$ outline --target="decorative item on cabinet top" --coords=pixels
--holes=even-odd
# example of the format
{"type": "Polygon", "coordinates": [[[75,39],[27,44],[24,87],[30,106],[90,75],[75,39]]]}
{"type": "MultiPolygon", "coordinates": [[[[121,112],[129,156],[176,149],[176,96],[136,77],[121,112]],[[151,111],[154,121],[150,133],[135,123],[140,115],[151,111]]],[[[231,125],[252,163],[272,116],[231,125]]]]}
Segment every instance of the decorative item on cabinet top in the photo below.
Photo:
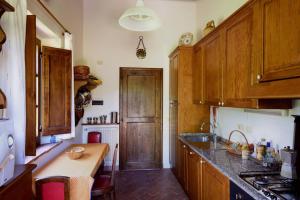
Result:
{"type": "Polygon", "coordinates": [[[179,40],[179,46],[184,46],[182,45],[187,46],[191,46],[193,41],[193,34],[189,32],[182,34],[179,40]]]}
{"type": "MultiPolygon", "coordinates": [[[[0,0],[0,20],[5,11],[9,12],[14,12],[14,8],[8,3],[4,0],[0,0]]],[[[0,24],[0,53],[2,49],[2,45],[5,43],[6,39],[6,35],[1,26],[0,24]]]]}
{"type": "Polygon", "coordinates": [[[203,31],[203,36],[205,36],[211,32],[211,31],[215,29],[215,25],[214,20],[209,21],[206,25],[206,26],[203,31]]]}

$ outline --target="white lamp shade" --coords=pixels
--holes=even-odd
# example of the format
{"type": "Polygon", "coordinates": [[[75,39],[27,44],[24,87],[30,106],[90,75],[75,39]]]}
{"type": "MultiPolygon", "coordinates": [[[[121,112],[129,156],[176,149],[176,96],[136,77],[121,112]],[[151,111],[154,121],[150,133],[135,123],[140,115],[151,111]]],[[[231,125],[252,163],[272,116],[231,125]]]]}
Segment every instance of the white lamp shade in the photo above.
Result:
{"type": "Polygon", "coordinates": [[[144,4],[142,0],[138,0],[137,3],[136,7],[127,9],[124,14],[120,17],[119,22],[120,26],[121,26],[126,29],[133,31],[142,31],[140,32],[147,31],[152,31],[158,29],[161,25],[160,19],[159,18],[155,12],[151,9],[144,7],[144,4]]]}

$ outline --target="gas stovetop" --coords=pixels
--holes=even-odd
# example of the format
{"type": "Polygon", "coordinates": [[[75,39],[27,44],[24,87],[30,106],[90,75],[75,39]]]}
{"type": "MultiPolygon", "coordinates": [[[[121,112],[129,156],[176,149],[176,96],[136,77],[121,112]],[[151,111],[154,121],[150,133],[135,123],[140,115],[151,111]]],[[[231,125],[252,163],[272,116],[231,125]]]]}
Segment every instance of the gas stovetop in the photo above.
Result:
{"type": "Polygon", "coordinates": [[[299,183],[295,180],[285,178],[279,175],[281,174],[277,172],[246,172],[240,174],[240,177],[259,192],[264,196],[271,200],[300,200],[300,190],[299,183]]]}

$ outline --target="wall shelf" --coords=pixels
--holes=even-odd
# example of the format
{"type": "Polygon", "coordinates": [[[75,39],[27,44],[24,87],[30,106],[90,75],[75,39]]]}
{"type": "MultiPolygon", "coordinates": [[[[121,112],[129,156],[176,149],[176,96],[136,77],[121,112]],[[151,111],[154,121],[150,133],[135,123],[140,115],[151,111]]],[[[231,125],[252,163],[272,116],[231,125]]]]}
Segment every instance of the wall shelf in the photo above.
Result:
{"type": "MultiPolygon", "coordinates": [[[[0,20],[2,16],[5,12],[14,12],[14,7],[13,7],[8,3],[4,0],[0,0],[0,20]]],[[[0,52],[2,49],[2,45],[5,43],[6,39],[6,35],[1,26],[0,24],[0,52]]]]}

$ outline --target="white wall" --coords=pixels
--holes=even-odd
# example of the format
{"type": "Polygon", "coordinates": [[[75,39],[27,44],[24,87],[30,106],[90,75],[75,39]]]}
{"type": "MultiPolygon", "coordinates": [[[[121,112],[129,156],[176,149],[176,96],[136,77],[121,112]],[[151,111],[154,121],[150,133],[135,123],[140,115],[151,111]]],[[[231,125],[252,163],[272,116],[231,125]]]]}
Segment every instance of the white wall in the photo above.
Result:
{"type": "MultiPolygon", "coordinates": [[[[259,113],[244,112],[244,109],[228,108],[219,108],[217,118],[218,125],[217,134],[227,139],[231,130],[240,129],[245,132],[249,142],[254,143],[258,141],[262,138],[273,141],[274,146],[281,148],[288,145],[293,147],[293,127],[294,129],[293,118],[289,114],[300,114],[300,101],[295,101],[292,111],[290,109],[288,116],[277,116],[259,113]]],[[[199,0],[197,3],[197,34],[198,38],[202,38],[202,31],[209,20],[214,20],[217,26],[228,17],[236,10],[248,1],[246,0],[225,0],[199,0]]],[[[242,138],[234,136],[232,140],[239,141],[243,141],[242,138]]]]}
{"type": "Polygon", "coordinates": [[[211,20],[214,20],[216,26],[220,24],[222,22],[235,11],[244,4],[248,0],[198,0],[197,3],[197,37],[198,39],[202,37],[202,31],[205,27],[207,22],[211,20]]]}
{"type": "Polygon", "coordinates": [[[83,50],[83,0],[62,0],[64,1],[58,0],[42,0],[42,1],[47,7],[63,25],[66,29],[72,33],[73,41],[73,49],[74,65],[80,64],[82,60],[83,50]]]}
{"type": "Polygon", "coordinates": [[[177,45],[180,35],[185,32],[196,32],[196,2],[192,1],[176,1],[146,0],[145,4],[156,11],[161,19],[163,24],[162,28],[156,31],[148,33],[140,33],[132,32],[122,29],[118,24],[118,20],[121,15],[126,9],[135,5],[136,0],[89,0],[84,2],[84,29],[83,43],[85,64],[89,65],[92,73],[103,80],[103,84],[92,91],[94,99],[104,100],[104,106],[91,106],[85,110],[85,117],[96,116],[104,114],[108,114],[112,111],[119,111],[119,67],[156,67],[163,68],[164,77],[163,86],[164,95],[163,100],[163,163],[164,167],[169,167],[169,111],[168,107],[169,91],[169,64],[168,55],[177,45]],[[147,58],[144,60],[137,59],[135,55],[139,35],[143,35],[146,48],[147,48],[147,58]]]}

